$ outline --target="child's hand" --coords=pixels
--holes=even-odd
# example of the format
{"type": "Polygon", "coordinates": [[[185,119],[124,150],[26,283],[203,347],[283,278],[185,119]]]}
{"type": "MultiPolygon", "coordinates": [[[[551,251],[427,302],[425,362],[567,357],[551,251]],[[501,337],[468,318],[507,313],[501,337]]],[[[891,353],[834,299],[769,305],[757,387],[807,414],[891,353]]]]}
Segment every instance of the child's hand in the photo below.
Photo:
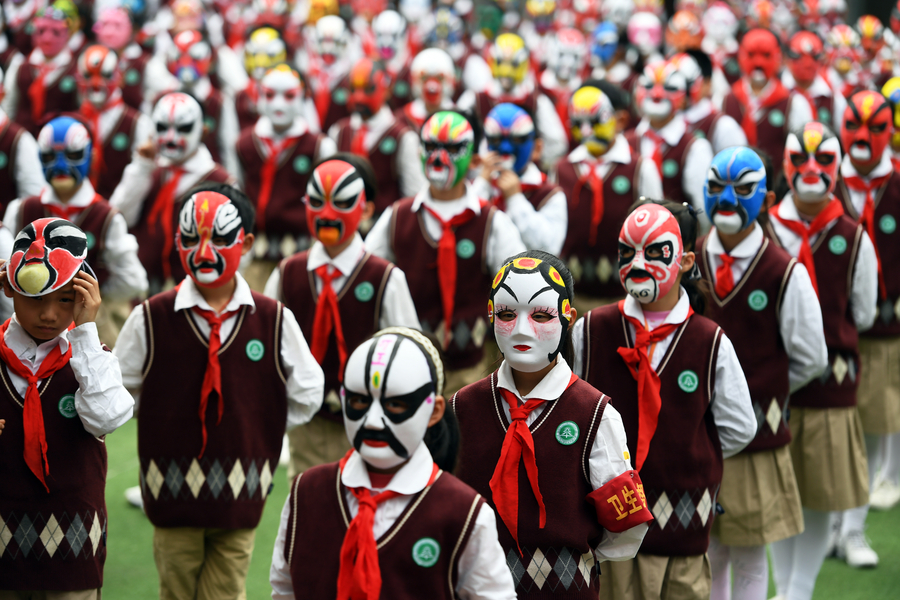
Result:
{"type": "Polygon", "coordinates": [[[155,159],[157,151],[157,146],[155,142],[151,140],[149,140],[140,145],[137,150],[138,154],[144,158],[151,160],[155,159]]]}
{"type": "Polygon", "coordinates": [[[5,420],[1,419],[0,420],[0,434],[1,436],[5,425],[5,420]]]}
{"type": "Polygon", "coordinates": [[[501,160],[500,156],[494,152],[490,152],[482,156],[482,165],[480,174],[486,181],[490,182],[494,180],[499,170],[499,164],[501,160]]]}
{"type": "Polygon", "coordinates": [[[88,322],[94,322],[96,318],[101,302],[101,298],[98,281],[84,271],[79,271],[74,278],[74,288],[76,292],[76,300],[73,314],[76,327],[88,322]]]}
{"type": "Polygon", "coordinates": [[[513,171],[507,170],[503,170],[495,182],[503,195],[504,199],[507,199],[516,194],[521,193],[521,185],[519,177],[513,171]]]}

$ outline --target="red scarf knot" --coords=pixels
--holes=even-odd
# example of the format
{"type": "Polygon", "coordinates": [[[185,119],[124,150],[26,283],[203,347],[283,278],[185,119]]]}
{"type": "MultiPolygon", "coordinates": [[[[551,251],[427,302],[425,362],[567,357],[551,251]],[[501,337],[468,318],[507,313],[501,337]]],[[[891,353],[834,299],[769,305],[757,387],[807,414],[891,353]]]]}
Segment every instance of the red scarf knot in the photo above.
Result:
{"type": "Polygon", "coordinates": [[[577,203],[579,199],[584,183],[588,183],[592,193],[591,216],[591,224],[589,238],[589,245],[593,246],[596,242],[597,231],[605,210],[603,187],[603,179],[597,175],[596,170],[598,163],[587,161],[583,163],[588,168],[588,172],[583,177],[579,177],[573,189],[573,201],[577,203]]]}
{"type": "Polygon", "coordinates": [[[734,281],[731,267],[736,259],[725,252],[719,255],[721,262],[716,271],[716,278],[715,291],[717,296],[722,299],[728,296],[734,289],[734,281]]]}
{"type": "Polygon", "coordinates": [[[201,422],[202,438],[202,444],[197,459],[202,458],[207,444],[206,412],[209,398],[214,391],[218,395],[217,414],[218,412],[217,425],[221,423],[224,407],[221,385],[221,367],[218,356],[221,345],[220,330],[224,321],[240,312],[240,309],[218,315],[214,311],[193,307],[193,311],[207,321],[210,327],[210,331],[208,343],[208,359],[201,390],[201,395],[198,413],[201,422]]]}
{"type": "Polygon", "coordinates": [[[891,176],[891,173],[867,181],[858,176],[845,176],[844,181],[851,190],[865,192],[866,196],[864,207],[858,222],[863,225],[873,245],[876,254],[879,285],[879,294],[882,301],[888,298],[882,268],[882,262],[876,239],[875,222],[875,211],[874,192],[886,185],[891,176]]]}
{"type": "Polygon", "coordinates": [[[169,178],[162,186],[155,199],[148,216],[148,223],[150,232],[155,233],[157,225],[161,220],[164,240],[161,253],[162,267],[164,279],[171,277],[171,271],[170,258],[174,243],[174,215],[175,195],[184,170],[180,167],[173,166],[169,170],[169,178]]]}
{"type": "Polygon", "coordinates": [[[260,139],[267,148],[269,153],[260,170],[260,190],[257,198],[256,217],[257,229],[261,231],[265,229],[266,208],[270,200],[277,168],[278,159],[282,152],[297,142],[298,137],[289,137],[278,143],[276,143],[266,138],[260,137],[260,139]]]}
{"type": "Polygon", "coordinates": [[[344,369],[347,358],[347,351],[340,314],[337,296],[331,282],[335,278],[341,276],[341,273],[329,265],[323,265],[315,269],[315,274],[322,280],[322,289],[317,300],[314,320],[312,340],[310,348],[313,355],[321,366],[324,362],[331,331],[334,330],[339,360],[338,380],[342,381],[344,369]]]}

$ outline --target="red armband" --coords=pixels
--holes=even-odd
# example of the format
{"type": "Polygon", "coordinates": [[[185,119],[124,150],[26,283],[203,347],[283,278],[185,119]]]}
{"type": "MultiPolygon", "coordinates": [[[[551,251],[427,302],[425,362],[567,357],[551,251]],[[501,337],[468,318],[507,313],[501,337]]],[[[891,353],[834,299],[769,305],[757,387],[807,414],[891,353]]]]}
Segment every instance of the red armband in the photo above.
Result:
{"type": "Polygon", "coordinates": [[[637,525],[651,521],[653,516],[647,505],[642,483],[636,470],[628,470],[586,496],[586,501],[593,505],[596,511],[598,522],[607,530],[616,533],[620,533],[637,525]]]}

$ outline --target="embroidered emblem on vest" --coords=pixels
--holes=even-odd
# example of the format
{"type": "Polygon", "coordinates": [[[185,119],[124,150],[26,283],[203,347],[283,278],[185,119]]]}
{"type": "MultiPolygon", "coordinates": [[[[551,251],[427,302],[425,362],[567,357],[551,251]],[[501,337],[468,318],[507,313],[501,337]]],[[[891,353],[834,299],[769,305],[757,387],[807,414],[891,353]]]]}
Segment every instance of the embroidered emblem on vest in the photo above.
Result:
{"type": "Polygon", "coordinates": [[[265,352],[264,344],[259,339],[252,339],[246,344],[245,351],[248,358],[252,361],[257,362],[261,360],[265,352]]]}
{"type": "Polygon", "coordinates": [[[204,127],[211,131],[216,129],[216,120],[212,117],[207,115],[204,119],[204,127]]]}
{"type": "Polygon", "coordinates": [[[374,294],[374,286],[369,282],[363,282],[355,287],[354,292],[354,297],[361,302],[368,302],[373,298],[374,294]]]}
{"type": "Polygon", "coordinates": [[[775,127],[782,127],[785,121],[785,116],[783,112],[779,109],[775,109],[770,112],[768,116],[768,120],[771,125],[775,127]]]}
{"type": "Polygon", "coordinates": [[[58,404],[58,410],[62,416],[68,419],[74,418],[77,414],[75,407],[75,396],[69,393],[61,398],[58,404]]]}
{"type": "Polygon", "coordinates": [[[88,250],[89,250],[93,249],[96,244],[96,239],[93,233],[89,232],[85,232],[87,245],[88,250]]]}
{"type": "Polygon", "coordinates": [[[409,84],[404,81],[398,81],[394,88],[394,96],[401,97],[406,97],[409,93],[409,84]]]}
{"type": "Polygon", "coordinates": [[[706,139],[706,134],[700,129],[696,129],[693,133],[694,137],[700,139],[706,139]]]}
{"type": "Polygon", "coordinates": [[[114,137],[111,144],[114,149],[118,151],[121,151],[126,149],[128,145],[128,136],[122,132],[118,132],[114,137]]]}
{"type": "Polygon", "coordinates": [[[817,110],[818,117],[818,121],[830,125],[832,124],[832,115],[829,109],[825,107],[822,107],[817,110]]]}
{"type": "Polygon", "coordinates": [[[305,156],[298,156],[293,162],[293,168],[297,173],[304,174],[309,172],[311,166],[309,157],[305,156]]]}
{"type": "Polygon", "coordinates": [[[397,141],[392,137],[388,137],[383,140],[379,146],[380,153],[387,155],[394,153],[397,147],[397,141]]]}
{"type": "Polygon", "coordinates": [[[5,152],[0,151],[0,169],[4,168],[7,166],[8,162],[8,157],[5,152]]]}
{"type": "Polygon", "coordinates": [[[675,177],[678,173],[679,168],[677,162],[671,159],[668,159],[663,162],[662,167],[662,172],[663,176],[667,178],[671,178],[675,177]]]}
{"type": "Polygon", "coordinates": [[[66,93],[70,93],[75,89],[76,85],[74,78],[71,76],[66,76],[61,80],[60,85],[60,90],[66,93]]]}
{"type": "Polygon", "coordinates": [[[699,385],[699,379],[696,373],[691,370],[685,370],[680,373],[677,380],[678,386],[685,392],[690,393],[696,391],[699,385]]]}
{"type": "Polygon", "coordinates": [[[556,440],[561,444],[566,446],[574,444],[578,440],[580,432],[578,425],[572,421],[565,421],[558,426],[555,433],[556,440]]]}
{"type": "Polygon", "coordinates": [[[476,248],[475,243],[468,239],[462,239],[457,242],[456,250],[458,257],[462,259],[469,259],[475,254],[476,248]]]}
{"type": "Polygon", "coordinates": [[[136,69],[131,68],[127,70],[125,74],[124,79],[126,85],[133,85],[137,84],[140,80],[140,75],[136,69]]]}
{"type": "Polygon", "coordinates": [[[621,195],[626,193],[630,190],[631,184],[629,178],[622,175],[619,175],[613,179],[612,188],[614,192],[621,195]]]}
{"type": "Polygon", "coordinates": [[[436,564],[440,555],[440,545],[435,539],[425,537],[419,540],[413,545],[412,552],[412,556],[415,563],[422,567],[431,567],[436,564]]]}
{"type": "Polygon", "coordinates": [[[883,216],[879,221],[879,227],[882,232],[886,234],[893,234],[896,230],[897,225],[896,220],[893,216],[888,214],[883,216]]]}
{"type": "Polygon", "coordinates": [[[732,75],[736,75],[740,73],[740,68],[736,60],[732,58],[727,61],[725,65],[725,69],[728,73],[732,75]]]}
{"type": "Polygon", "coordinates": [[[343,105],[347,103],[348,97],[348,92],[343,88],[338,88],[332,93],[332,98],[335,103],[339,105],[343,105]]]}
{"type": "Polygon", "coordinates": [[[847,241],[843,236],[839,235],[835,235],[829,242],[828,247],[831,252],[836,255],[841,255],[846,251],[847,247],[847,241]]]}
{"type": "Polygon", "coordinates": [[[760,311],[767,307],[768,301],[767,294],[761,290],[755,290],[748,295],[748,304],[750,308],[756,311],[760,311]]]}

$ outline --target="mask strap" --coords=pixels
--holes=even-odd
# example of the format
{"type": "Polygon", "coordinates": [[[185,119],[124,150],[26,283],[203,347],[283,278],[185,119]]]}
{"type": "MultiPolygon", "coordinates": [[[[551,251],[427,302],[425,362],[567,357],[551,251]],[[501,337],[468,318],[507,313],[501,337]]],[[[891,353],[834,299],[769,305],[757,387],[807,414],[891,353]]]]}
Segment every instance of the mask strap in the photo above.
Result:
{"type": "Polygon", "coordinates": [[[377,332],[374,337],[390,334],[399,335],[410,339],[417,343],[428,355],[434,367],[436,375],[436,395],[442,395],[444,383],[444,368],[438,350],[428,338],[420,332],[406,327],[388,327],[377,332]]]}

